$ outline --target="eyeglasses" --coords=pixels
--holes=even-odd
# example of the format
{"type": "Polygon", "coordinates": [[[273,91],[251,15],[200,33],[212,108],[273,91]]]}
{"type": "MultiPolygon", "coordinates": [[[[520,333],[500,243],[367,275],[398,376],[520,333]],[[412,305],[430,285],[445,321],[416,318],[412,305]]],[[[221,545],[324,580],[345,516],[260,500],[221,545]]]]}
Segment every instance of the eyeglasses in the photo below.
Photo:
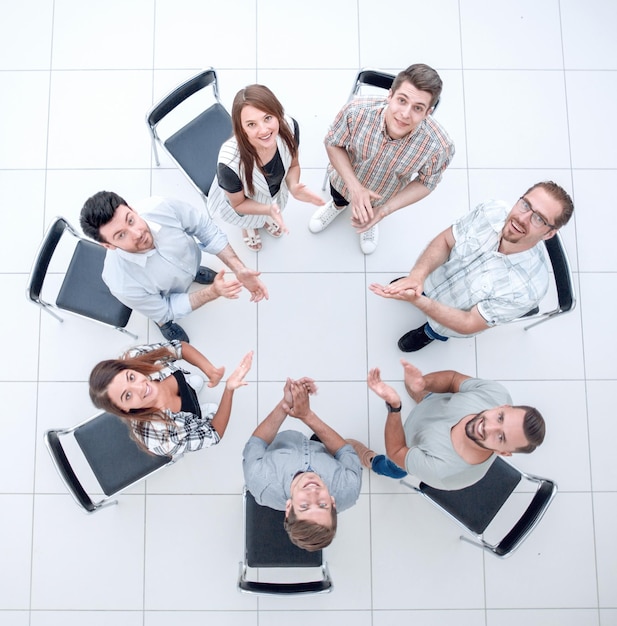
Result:
{"type": "Polygon", "coordinates": [[[536,227],[540,228],[544,227],[548,227],[552,230],[557,229],[556,225],[551,224],[547,222],[545,218],[532,208],[529,202],[523,197],[520,197],[517,204],[519,212],[524,213],[532,212],[530,220],[531,224],[536,227]]]}

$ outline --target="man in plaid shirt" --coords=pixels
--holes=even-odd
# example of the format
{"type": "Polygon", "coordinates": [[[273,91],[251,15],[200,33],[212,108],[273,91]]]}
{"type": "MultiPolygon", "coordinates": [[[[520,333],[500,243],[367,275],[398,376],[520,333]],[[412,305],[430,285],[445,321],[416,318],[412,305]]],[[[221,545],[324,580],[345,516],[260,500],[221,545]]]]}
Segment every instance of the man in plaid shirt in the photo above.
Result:
{"type": "Polygon", "coordinates": [[[450,337],[465,337],[474,335],[490,327],[513,320],[531,311],[546,293],[548,286],[548,270],[542,242],[554,236],[558,229],[567,223],[574,209],[572,201],[567,192],[553,181],[539,182],[527,190],[510,210],[506,202],[492,200],[480,205],[437,236],[420,257],[407,277],[394,281],[388,286],[373,284],[369,287],[376,295],[407,301],[427,315],[427,323],[403,335],[398,342],[399,349],[406,352],[417,351],[435,340],[445,341],[450,337]]]}
{"type": "Polygon", "coordinates": [[[351,224],[360,235],[360,246],[364,254],[371,254],[376,249],[378,241],[378,222],[388,215],[425,197],[436,187],[454,155],[454,145],[443,128],[431,117],[441,94],[442,82],[436,71],[425,64],[414,64],[397,75],[386,99],[373,97],[355,99],[342,108],[324,140],[330,163],[328,167],[332,200],[314,214],[308,224],[312,233],[322,232],[350,203],[352,212],[351,224]]]}

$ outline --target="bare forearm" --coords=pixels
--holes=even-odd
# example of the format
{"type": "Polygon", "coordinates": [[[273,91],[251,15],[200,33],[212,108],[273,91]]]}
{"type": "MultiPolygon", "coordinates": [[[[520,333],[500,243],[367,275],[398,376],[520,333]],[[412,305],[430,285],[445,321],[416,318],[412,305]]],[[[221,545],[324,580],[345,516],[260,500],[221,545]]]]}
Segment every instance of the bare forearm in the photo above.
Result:
{"type": "MultiPolygon", "coordinates": [[[[219,259],[237,275],[238,272],[246,267],[242,261],[239,258],[229,243],[223,250],[216,255],[219,259]]],[[[266,204],[261,206],[267,206],[266,204]]]]}
{"type": "Polygon", "coordinates": [[[343,179],[345,183],[350,189],[356,185],[360,185],[360,183],[356,176],[347,152],[344,147],[332,146],[326,144],[326,149],[330,162],[334,168],[343,179]]]}
{"type": "Polygon", "coordinates": [[[296,160],[290,167],[285,178],[286,184],[290,189],[299,183],[301,172],[299,164],[296,160]]]}
{"type": "Polygon", "coordinates": [[[330,454],[334,455],[346,442],[338,433],[324,422],[311,410],[309,414],[301,420],[311,429],[324,445],[330,454]]]}
{"type": "Polygon", "coordinates": [[[454,242],[453,236],[451,232],[451,228],[448,228],[432,240],[416,262],[409,275],[419,277],[423,280],[433,271],[447,261],[451,252],[454,242]]]}
{"type": "Polygon", "coordinates": [[[458,393],[460,390],[460,386],[464,380],[468,379],[471,377],[452,370],[442,370],[424,375],[425,389],[427,393],[431,392],[438,393],[458,393]]]}
{"type": "Polygon", "coordinates": [[[209,285],[204,288],[189,293],[189,301],[191,306],[191,310],[195,310],[203,305],[216,299],[220,296],[215,290],[212,285],[209,285]]]}
{"type": "Polygon", "coordinates": [[[212,363],[199,351],[190,344],[182,341],[182,357],[184,360],[198,368],[209,377],[214,367],[212,363]]]}
{"type": "Polygon", "coordinates": [[[283,401],[280,401],[277,405],[271,412],[258,426],[253,433],[253,436],[260,438],[269,445],[275,438],[282,424],[285,420],[288,414],[283,407],[283,401]]]}
{"type": "Polygon", "coordinates": [[[441,303],[436,300],[421,295],[413,298],[412,304],[428,316],[444,326],[458,333],[465,335],[473,334],[487,329],[488,325],[475,307],[468,311],[457,309],[441,303]]]}
{"type": "Polygon", "coordinates": [[[268,215],[271,210],[271,204],[260,203],[252,199],[245,197],[243,201],[232,206],[237,213],[244,215],[268,215]]]}
{"type": "Polygon", "coordinates": [[[216,431],[220,438],[222,438],[226,430],[231,414],[233,394],[233,390],[225,388],[217,410],[212,420],[212,426],[216,431]]]}
{"type": "Polygon", "coordinates": [[[398,193],[387,201],[379,210],[382,219],[400,209],[415,203],[421,200],[432,192],[427,187],[418,181],[412,181],[398,193]]]}
{"type": "Polygon", "coordinates": [[[400,467],[405,467],[405,458],[408,448],[406,443],[405,434],[400,413],[388,412],[385,427],[385,444],[387,456],[400,467]]]}

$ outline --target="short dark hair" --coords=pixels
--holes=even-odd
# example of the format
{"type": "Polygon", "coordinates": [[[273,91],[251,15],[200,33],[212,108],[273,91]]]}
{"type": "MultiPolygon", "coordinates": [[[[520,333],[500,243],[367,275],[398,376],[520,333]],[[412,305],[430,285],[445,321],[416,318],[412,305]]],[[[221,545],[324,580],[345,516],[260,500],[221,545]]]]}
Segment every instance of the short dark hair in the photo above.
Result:
{"type": "Polygon", "coordinates": [[[404,81],[409,81],[416,89],[430,93],[432,97],[429,108],[433,108],[437,103],[440,97],[443,85],[442,81],[438,73],[434,69],[427,65],[419,63],[420,64],[414,64],[399,73],[395,78],[392,84],[391,91],[394,94],[404,81]]]}
{"type": "Polygon", "coordinates": [[[116,209],[121,205],[129,206],[125,200],[116,193],[107,191],[100,191],[87,200],[81,210],[80,217],[80,225],[85,235],[98,242],[106,242],[100,233],[100,228],[108,223],[113,219],[116,209]]]}
{"type": "Polygon", "coordinates": [[[301,548],[310,552],[319,550],[330,545],[336,533],[337,525],[337,513],[335,505],[331,506],[331,526],[325,526],[302,519],[298,519],[292,505],[284,522],[284,527],[287,532],[292,543],[301,548]]]}
{"type": "Polygon", "coordinates": [[[529,445],[514,450],[514,452],[521,453],[532,453],[537,447],[543,443],[546,432],[546,425],[543,416],[536,408],[524,405],[519,405],[511,407],[515,409],[520,409],[525,411],[523,422],[523,430],[529,445]]]}
{"type": "Polygon", "coordinates": [[[574,208],[573,202],[569,194],[559,185],[552,181],[543,181],[532,185],[522,196],[526,195],[536,188],[541,188],[545,191],[556,201],[562,205],[562,213],[555,221],[555,227],[558,229],[567,224],[573,214],[574,208]]]}

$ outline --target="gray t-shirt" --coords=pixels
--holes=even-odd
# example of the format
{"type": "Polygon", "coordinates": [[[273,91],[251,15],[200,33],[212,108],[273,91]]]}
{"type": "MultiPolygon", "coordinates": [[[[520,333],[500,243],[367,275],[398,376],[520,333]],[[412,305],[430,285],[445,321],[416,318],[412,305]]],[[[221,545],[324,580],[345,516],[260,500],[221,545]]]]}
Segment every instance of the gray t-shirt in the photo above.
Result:
{"type": "Polygon", "coordinates": [[[469,486],[477,482],[485,475],[495,458],[495,454],[481,464],[472,465],[463,460],[454,449],[451,438],[451,428],[465,416],[513,402],[507,390],[497,382],[478,379],[467,379],[462,384],[458,393],[431,393],[420,402],[411,412],[404,425],[406,443],[409,448],[405,461],[407,471],[429,485],[438,489],[455,490],[469,486]]]}

